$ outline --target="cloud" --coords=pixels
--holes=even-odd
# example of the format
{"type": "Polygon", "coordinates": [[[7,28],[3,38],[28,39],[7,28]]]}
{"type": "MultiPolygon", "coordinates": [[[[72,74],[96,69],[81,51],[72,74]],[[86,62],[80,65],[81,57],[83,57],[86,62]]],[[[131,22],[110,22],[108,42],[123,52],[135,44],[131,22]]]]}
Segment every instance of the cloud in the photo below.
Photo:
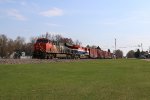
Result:
{"type": "Polygon", "coordinates": [[[15,9],[10,9],[12,10],[7,11],[8,16],[15,18],[17,20],[19,20],[24,21],[28,19],[24,16],[22,15],[21,15],[19,11],[15,9]]]}
{"type": "Polygon", "coordinates": [[[27,5],[27,0],[0,0],[0,3],[13,4],[15,4],[23,6],[27,6],[28,4],[27,5]]]}
{"type": "Polygon", "coordinates": [[[64,13],[62,9],[57,8],[53,8],[51,9],[50,9],[46,11],[41,12],[40,15],[47,17],[60,16],[62,16],[64,13]]]}
{"type": "Polygon", "coordinates": [[[0,3],[13,3],[15,1],[13,0],[0,0],[0,3]]]}

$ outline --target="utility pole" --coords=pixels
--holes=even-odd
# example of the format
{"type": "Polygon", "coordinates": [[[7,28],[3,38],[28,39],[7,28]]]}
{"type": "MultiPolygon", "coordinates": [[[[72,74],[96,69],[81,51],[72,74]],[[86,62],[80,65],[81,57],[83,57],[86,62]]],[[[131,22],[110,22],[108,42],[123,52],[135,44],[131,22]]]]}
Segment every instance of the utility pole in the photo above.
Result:
{"type": "Polygon", "coordinates": [[[143,44],[141,42],[141,49],[143,52],[143,44]]]}
{"type": "Polygon", "coordinates": [[[48,40],[48,32],[46,32],[46,37],[48,40]]]}
{"type": "Polygon", "coordinates": [[[116,50],[116,37],[115,39],[115,52],[116,50]]]}
{"type": "Polygon", "coordinates": [[[116,37],[115,39],[115,60],[116,58],[116,37]]]}
{"type": "Polygon", "coordinates": [[[3,53],[2,46],[3,48],[3,37],[0,42],[0,50],[1,54],[0,52],[0,57],[2,57],[3,53]]]}

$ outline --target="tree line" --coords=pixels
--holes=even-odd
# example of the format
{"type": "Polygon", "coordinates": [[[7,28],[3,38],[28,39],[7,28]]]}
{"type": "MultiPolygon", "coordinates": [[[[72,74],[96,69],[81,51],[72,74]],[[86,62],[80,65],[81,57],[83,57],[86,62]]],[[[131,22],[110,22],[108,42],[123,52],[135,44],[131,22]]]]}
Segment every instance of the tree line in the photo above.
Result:
{"type": "MultiPolygon", "coordinates": [[[[9,38],[4,34],[0,34],[0,57],[3,58],[8,58],[12,55],[11,54],[15,52],[14,57],[17,57],[19,53],[20,56],[21,54],[21,52],[25,52],[25,55],[28,56],[32,56],[33,48],[33,46],[37,38],[45,38],[45,37],[52,41],[53,42],[55,41],[63,43],[68,43],[77,45],[81,45],[82,43],[78,40],[73,41],[73,39],[71,38],[66,38],[61,35],[57,34],[55,35],[47,33],[48,34],[44,34],[37,37],[31,37],[29,41],[27,42],[26,42],[24,37],[19,37],[21,36],[16,37],[16,39],[13,39],[9,38]]],[[[140,51],[138,48],[136,51],[132,50],[129,51],[126,56],[128,58],[139,58],[143,55],[150,56],[145,54],[148,54],[148,52],[140,51]]],[[[115,54],[116,58],[123,58],[123,51],[119,49],[113,52],[115,54]]],[[[96,48],[101,49],[99,46],[91,45],[93,46],[87,45],[86,47],[96,48]]],[[[108,49],[108,52],[110,52],[110,49],[108,49]]]]}
{"type": "Polygon", "coordinates": [[[150,58],[150,55],[148,51],[140,51],[140,49],[135,50],[137,51],[131,50],[129,51],[126,56],[128,57],[126,58],[145,58],[143,59],[147,58],[150,58]]]}
{"type": "MultiPolygon", "coordinates": [[[[13,58],[20,58],[20,57],[23,51],[24,53],[25,51],[25,56],[32,56],[34,44],[36,40],[36,39],[41,38],[46,38],[50,40],[52,42],[57,42],[66,43],[78,45],[82,45],[82,44],[79,40],[75,40],[75,42],[72,38],[68,38],[61,36],[63,35],[58,34],[54,34],[56,35],[47,33],[36,37],[31,37],[29,41],[27,42],[26,42],[24,37],[22,37],[18,36],[16,39],[12,39],[8,37],[4,34],[0,34],[0,58],[10,58],[10,57],[14,52],[13,58]]],[[[92,46],[88,45],[86,47],[92,48],[96,48],[101,49],[99,46],[91,45],[92,46]]],[[[110,49],[108,49],[108,52],[110,52],[110,49]]]]}
{"type": "Polygon", "coordinates": [[[10,38],[9,38],[5,35],[4,34],[0,34],[0,57],[3,58],[9,58],[13,52],[25,52],[27,56],[30,56],[32,54],[33,46],[34,42],[32,37],[30,41],[31,42],[26,43],[25,40],[25,38],[19,36],[15,39],[14,40],[10,38]]]}
{"type": "Polygon", "coordinates": [[[22,52],[25,52],[25,56],[32,56],[33,48],[33,46],[37,38],[47,38],[53,42],[57,42],[68,43],[72,44],[81,45],[82,43],[78,40],[73,41],[72,38],[66,38],[58,34],[54,35],[52,34],[48,34],[48,32],[45,36],[45,34],[35,37],[31,37],[29,41],[30,42],[26,42],[24,37],[22,37],[18,36],[16,39],[12,39],[8,37],[4,34],[0,34],[0,58],[8,58],[14,53],[15,53],[14,56],[15,58],[20,57],[22,52]]]}
{"type": "MultiPolygon", "coordinates": [[[[127,58],[142,58],[143,59],[150,58],[150,55],[148,51],[140,51],[140,49],[136,49],[138,50],[133,51],[135,50],[129,50],[126,55],[127,58]]],[[[123,51],[119,49],[115,51],[114,50],[114,54],[116,58],[124,58],[123,53],[123,51]]]]}

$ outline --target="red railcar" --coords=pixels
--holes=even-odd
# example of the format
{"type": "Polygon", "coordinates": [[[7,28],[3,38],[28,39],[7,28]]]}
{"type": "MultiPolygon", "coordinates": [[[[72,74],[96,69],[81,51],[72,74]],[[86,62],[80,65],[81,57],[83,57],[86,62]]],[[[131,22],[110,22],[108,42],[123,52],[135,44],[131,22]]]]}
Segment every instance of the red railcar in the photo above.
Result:
{"type": "Polygon", "coordinates": [[[98,58],[98,54],[97,49],[93,48],[89,48],[89,57],[92,58],[98,58]]]}
{"type": "Polygon", "coordinates": [[[103,59],[104,58],[103,54],[103,50],[98,49],[97,51],[98,53],[98,57],[99,59],[103,59]]]}

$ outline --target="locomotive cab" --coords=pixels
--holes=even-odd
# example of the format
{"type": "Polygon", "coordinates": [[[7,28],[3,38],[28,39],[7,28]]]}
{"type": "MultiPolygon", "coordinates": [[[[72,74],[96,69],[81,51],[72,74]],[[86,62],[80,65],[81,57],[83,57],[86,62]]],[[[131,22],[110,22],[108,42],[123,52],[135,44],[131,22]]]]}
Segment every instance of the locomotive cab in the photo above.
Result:
{"type": "Polygon", "coordinates": [[[49,40],[45,38],[39,38],[41,39],[37,39],[36,43],[34,45],[34,51],[48,52],[49,52],[52,46],[52,42],[49,40]]]}
{"type": "Polygon", "coordinates": [[[39,38],[38,40],[37,38],[36,44],[35,42],[34,47],[33,58],[44,58],[46,54],[46,52],[50,52],[52,47],[52,42],[49,40],[45,38],[39,38]]]}

